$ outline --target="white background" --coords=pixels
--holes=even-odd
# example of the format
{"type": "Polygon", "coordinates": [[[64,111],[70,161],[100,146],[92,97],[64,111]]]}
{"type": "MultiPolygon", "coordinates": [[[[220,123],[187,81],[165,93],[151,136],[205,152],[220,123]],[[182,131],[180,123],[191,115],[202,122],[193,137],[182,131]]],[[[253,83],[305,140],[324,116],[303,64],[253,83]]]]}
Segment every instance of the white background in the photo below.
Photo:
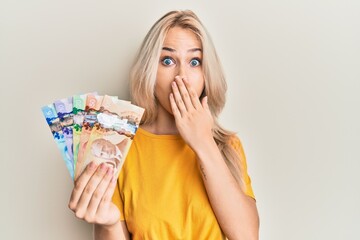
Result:
{"type": "Polygon", "coordinates": [[[128,69],[142,40],[153,23],[168,11],[176,9],[190,9],[197,13],[211,34],[225,69],[229,87],[226,107],[221,118],[222,125],[237,132],[244,145],[261,220],[261,239],[278,240],[360,239],[360,173],[359,155],[360,121],[360,2],[356,0],[287,1],[283,0],[263,1],[158,1],[124,1],[64,0],[60,1],[30,0],[0,0],[0,58],[1,156],[0,239],[91,239],[91,226],[76,219],[67,206],[72,187],[72,182],[40,110],[41,106],[63,97],[95,90],[102,94],[117,95],[123,99],[128,99],[128,69]]]}

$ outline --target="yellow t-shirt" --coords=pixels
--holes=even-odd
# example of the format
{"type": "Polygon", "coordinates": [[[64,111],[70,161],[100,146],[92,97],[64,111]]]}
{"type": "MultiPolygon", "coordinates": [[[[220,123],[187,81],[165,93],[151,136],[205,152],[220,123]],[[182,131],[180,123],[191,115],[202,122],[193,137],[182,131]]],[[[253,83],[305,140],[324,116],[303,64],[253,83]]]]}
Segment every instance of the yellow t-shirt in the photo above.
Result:
{"type": "MultiPolygon", "coordinates": [[[[133,240],[142,239],[225,239],[212,210],[198,167],[195,153],[182,139],[180,135],[155,135],[139,127],[120,174],[113,198],[113,202],[119,207],[121,215],[120,219],[125,221],[133,240]]],[[[246,188],[245,193],[249,196],[254,197],[249,176],[245,173],[246,188]]],[[[234,147],[244,156],[240,141],[237,140],[234,147]]],[[[242,162],[244,169],[246,169],[246,162],[242,162]]]]}

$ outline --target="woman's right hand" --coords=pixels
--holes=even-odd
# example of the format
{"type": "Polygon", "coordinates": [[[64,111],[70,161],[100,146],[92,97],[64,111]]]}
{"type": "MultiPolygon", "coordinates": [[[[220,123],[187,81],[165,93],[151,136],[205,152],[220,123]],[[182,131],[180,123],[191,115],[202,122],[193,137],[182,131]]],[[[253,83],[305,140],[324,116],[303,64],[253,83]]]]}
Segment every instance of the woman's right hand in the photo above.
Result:
{"type": "Polygon", "coordinates": [[[86,222],[109,227],[113,226],[119,222],[120,212],[116,205],[112,202],[112,198],[115,188],[117,179],[113,175],[113,168],[107,164],[103,163],[98,166],[93,162],[91,162],[77,179],[75,182],[74,186],[68,206],[75,214],[77,218],[85,220],[86,222]]]}

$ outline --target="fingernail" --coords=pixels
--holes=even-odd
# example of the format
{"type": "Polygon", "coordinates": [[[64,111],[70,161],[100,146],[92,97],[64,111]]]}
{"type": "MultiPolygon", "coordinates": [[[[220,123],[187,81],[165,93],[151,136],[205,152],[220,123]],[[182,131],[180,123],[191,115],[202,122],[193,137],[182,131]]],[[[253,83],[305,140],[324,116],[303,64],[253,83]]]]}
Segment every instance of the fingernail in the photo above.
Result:
{"type": "Polygon", "coordinates": [[[101,167],[100,165],[101,170],[106,170],[107,168],[107,164],[103,163],[101,163],[101,167]]]}
{"type": "Polygon", "coordinates": [[[113,168],[111,167],[109,167],[107,171],[107,175],[109,175],[109,176],[113,174],[113,168]]]}

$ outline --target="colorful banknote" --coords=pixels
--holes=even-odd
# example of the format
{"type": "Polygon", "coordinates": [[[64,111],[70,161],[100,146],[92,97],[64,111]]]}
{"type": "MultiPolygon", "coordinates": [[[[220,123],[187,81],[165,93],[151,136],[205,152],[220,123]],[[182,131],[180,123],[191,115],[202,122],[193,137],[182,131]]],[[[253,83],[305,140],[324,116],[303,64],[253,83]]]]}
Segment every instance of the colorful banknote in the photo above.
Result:
{"type": "Polygon", "coordinates": [[[125,101],[114,99],[109,96],[104,96],[103,103],[97,116],[98,121],[92,129],[84,154],[84,161],[80,167],[79,165],[79,172],[81,173],[89,163],[93,161],[100,165],[103,161],[114,168],[114,175],[117,177],[126,157],[140,122],[142,116],[144,112],[144,109],[131,104],[125,101]]]}
{"type": "MultiPolygon", "coordinates": [[[[73,112],[74,116],[73,117],[74,121],[73,132],[73,143],[74,163],[74,169],[76,173],[76,167],[78,155],[79,146],[80,142],[80,137],[82,130],[85,115],[86,99],[88,94],[84,94],[80,95],[74,95],[73,98],[73,112]]],[[[97,95],[96,93],[92,93],[92,94],[97,95]]]]}
{"type": "Polygon", "coordinates": [[[58,100],[54,101],[54,106],[60,121],[62,127],[62,131],[64,135],[66,145],[71,159],[73,164],[73,166],[75,166],[74,162],[73,151],[73,126],[74,122],[73,115],[73,98],[71,97],[67,97],[69,98],[65,98],[58,100]]]}
{"type": "Polygon", "coordinates": [[[42,111],[51,130],[54,138],[73,180],[76,180],[90,162],[94,161],[98,164],[104,162],[114,167],[114,175],[118,176],[141,120],[144,109],[134,105],[131,102],[118,99],[116,96],[101,96],[94,92],[61,99],[56,101],[52,104],[42,107],[42,111]]]}
{"type": "Polygon", "coordinates": [[[75,168],[75,178],[76,180],[80,173],[79,168],[79,166],[82,166],[83,162],[83,158],[84,152],[90,136],[92,128],[97,121],[97,115],[100,109],[101,104],[103,99],[103,96],[101,96],[93,94],[88,94],[86,100],[85,111],[83,125],[80,137],[78,152],[77,160],[77,164],[75,168]]]}
{"type": "Polygon", "coordinates": [[[41,108],[44,116],[46,119],[58,148],[60,151],[63,159],[69,172],[72,179],[74,179],[74,172],[72,159],[68,148],[66,144],[65,137],[62,130],[62,126],[59,118],[56,112],[55,108],[53,104],[50,104],[41,108]]]}

